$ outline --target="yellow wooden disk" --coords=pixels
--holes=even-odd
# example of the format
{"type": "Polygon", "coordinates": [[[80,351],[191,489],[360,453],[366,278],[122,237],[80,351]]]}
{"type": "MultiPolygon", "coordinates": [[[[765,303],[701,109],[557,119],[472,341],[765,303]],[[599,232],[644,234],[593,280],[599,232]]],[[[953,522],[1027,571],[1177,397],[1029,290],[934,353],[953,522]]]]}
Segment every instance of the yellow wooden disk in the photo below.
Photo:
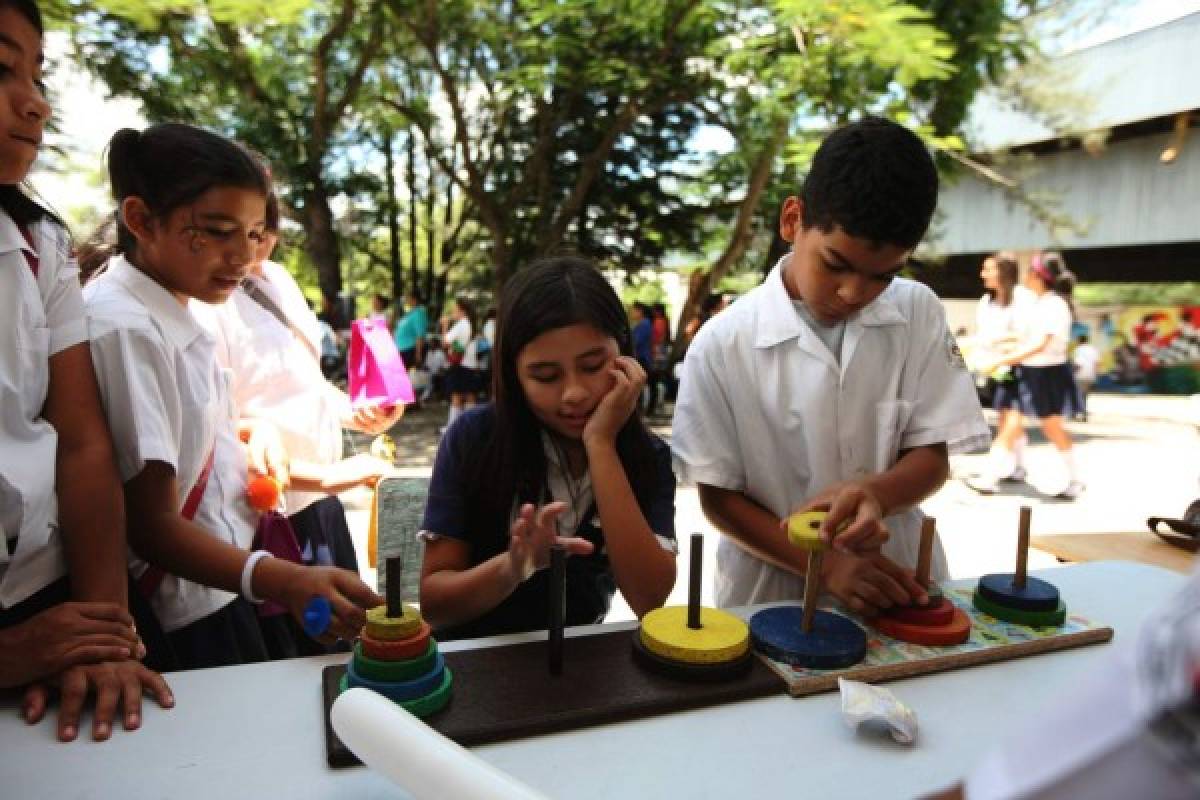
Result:
{"type": "Polygon", "coordinates": [[[745,622],[732,614],[712,608],[701,608],[699,630],[687,627],[688,609],[685,605],[657,609],[646,614],[641,621],[641,639],[647,650],[661,657],[691,664],[713,664],[735,660],[745,654],[749,647],[749,630],[745,622]]]}
{"type": "Polygon", "coordinates": [[[821,539],[819,529],[827,514],[822,511],[810,511],[791,515],[788,520],[788,537],[791,544],[799,548],[811,551],[825,550],[829,545],[821,539]]]}
{"type": "Polygon", "coordinates": [[[386,604],[368,610],[365,630],[373,639],[394,641],[408,638],[418,633],[422,622],[422,618],[419,611],[413,606],[404,603],[404,611],[403,616],[395,618],[388,617],[386,604]]]}

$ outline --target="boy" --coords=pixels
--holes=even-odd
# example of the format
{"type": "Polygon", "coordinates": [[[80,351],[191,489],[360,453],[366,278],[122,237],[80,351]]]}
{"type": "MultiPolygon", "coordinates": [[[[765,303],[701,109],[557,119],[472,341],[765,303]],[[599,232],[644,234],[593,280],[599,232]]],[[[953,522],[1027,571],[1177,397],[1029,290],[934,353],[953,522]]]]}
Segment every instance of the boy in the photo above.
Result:
{"type": "MultiPolygon", "coordinates": [[[[687,354],[674,422],[673,447],[680,477],[697,484],[705,515],[723,534],[717,553],[716,588],[718,606],[731,606],[802,597],[806,555],[788,544],[781,520],[796,510],[828,509],[822,533],[835,547],[824,560],[824,586],[851,609],[865,614],[927,598],[907,567],[915,564],[922,516],[916,505],[942,486],[948,475],[948,452],[986,447],[990,438],[972,382],[935,294],[923,285],[896,277],[928,227],[937,198],[937,172],[925,147],[913,133],[890,121],[869,117],[831,133],[816,153],[800,197],[789,197],[783,207],[779,232],[792,246],[763,284],[700,329],[687,354]]],[[[941,545],[935,548],[932,578],[948,577],[941,545]]]]}

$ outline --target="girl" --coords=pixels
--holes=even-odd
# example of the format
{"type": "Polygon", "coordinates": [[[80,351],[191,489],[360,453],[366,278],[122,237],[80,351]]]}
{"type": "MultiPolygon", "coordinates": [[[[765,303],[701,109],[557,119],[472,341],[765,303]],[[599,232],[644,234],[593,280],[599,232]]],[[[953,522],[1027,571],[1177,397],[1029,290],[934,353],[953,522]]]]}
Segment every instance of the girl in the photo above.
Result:
{"type": "Polygon", "coordinates": [[[450,366],[446,379],[446,385],[451,404],[448,414],[447,427],[453,424],[461,413],[474,404],[474,398],[478,389],[475,374],[476,367],[475,349],[471,346],[473,338],[472,311],[470,304],[461,296],[454,300],[449,326],[443,328],[443,339],[450,366]]]}
{"type": "Polygon", "coordinates": [[[1080,479],[1070,436],[1063,425],[1063,415],[1073,413],[1077,395],[1068,358],[1068,346],[1073,314],[1069,301],[1075,280],[1058,255],[1051,253],[1034,255],[1025,283],[1035,296],[1035,301],[1027,306],[1028,321],[1022,325],[1024,332],[1022,342],[1011,352],[993,362],[989,370],[1004,366],[1017,366],[1017,379],[1022,411],[1040,420],[1043,431],[1063,460],[1068,484],[1054,496],[1059,499],[1073,500],[1079,497],[1084,487],[1080,479]]]}
{"type": "Polygon", "coordinates": [[[148,564],[138,564],[139,588],[148,596],[169,641],[170,654],[180,669],[263,660],[267,655],[252,604],[269,597],[299,616],[312,596],[325,596],[335,611],[331,632],[352,639],[365,617],[362,608],[380,601],[354,574],[333,568],[308,568],[244,549],[246,462],[233,427],[224,376],[216,364],[213,341],[188,308],[192,299],[211,304],[224,303],[239,285],[262,242],[268,188],[262,169],[244,149],[212,133],[186,125],[161,124],[140,133],[126,128],[113,136],[107,164],[118,209],[117,254],[85,290],[93,359],[114,440],[129,516],[128,536],[134,552],[148,564]]]}
{"type": "MultiPolygon", "coordinates": [[[[1010,253],[998,253],[984,260],[980,274],[985,290],[976,311],[976,331],[984,362],[991,364],[1013,350],[1021,343],[1022,332],[1019,326],[1029,319],[1029,309],[1036,299],[1029,289],[1018,285],[1018,264],[1010,253]]],[[[984,494],[995,493],[998,482],[1024,482],[1026,475],[1024,464],[1024,450],[1027,443],[1021,411],[1015,368],[1004,366],[986,372],[988,393],[998,416],[997,433],[992,445],[989,466],[985,473],[967,480],[967,485],[984,494]]]]}
{"type": "Polygon", "coordinates": [[[164,680],[135,660],[145,654],[127,607],[123,502],[113,466],[112,450],[91,368],[78,277],[66,233],[57,220],[17,188],[32,168],[50,112],[42,86],[42,21],[36,4],[19,0],[0,0],[0,411],[0,528],[5,546],[0,548],[0,687],[27,686],[22,715],[32,724],[46,713],[48,681],[63,690],[57,733],[64,742],[75,738],[82,708],[90,692],[97,697],[92,730],[94,740],[107,740],[119,704],[126,729],[139,728],[142,690],[148,688],[164,708],[174,702],[164,680]]]}
{"type": "MultiPolygon", "coordinates": [[[[231,393],[242,419],[274,421],[289,456],[290,487],[284,496],[286,511],[307,563],[332,564],[357,573],[358,567],[350,531],[338,493],[359,486],[373,485],[392,465],[366,453],[342,460],[343,427],[374,435],[390,429],[405,412],[402,403],[389,410],[371,406],[352,411],[348,396],[325,380],[319,362],[320,328],[299,287],[285,268],[269,260],[278,239],[280,217],[278,200],[273,192],[267,200],[265,229],[247,277],[228,303],[208,307],[203,321],[216,338],[218,363],[231,370],[231,393]]],[[[263,628],[272,657],[325,653],[295,623],[263,628]]]]}
{"type": "Polygon", "coordinates": [[[555,542],[567,547],[567,625],[601,622],[617,587],[638,616],[662,604],[674,584],[674,480],[668,447],[646,430],[636,408],[646,375],[631,356],[631,337],[625,312],[615,292],[591,262],[572,256],[539,261],[514,277],[504,291],[499,312],[492,402],[462,416],[443,437],[436,460],[422,527],[427,542],[421,580],[422,611],[444,640],[544,628],[548,617],[548,552],[555,542]]]}

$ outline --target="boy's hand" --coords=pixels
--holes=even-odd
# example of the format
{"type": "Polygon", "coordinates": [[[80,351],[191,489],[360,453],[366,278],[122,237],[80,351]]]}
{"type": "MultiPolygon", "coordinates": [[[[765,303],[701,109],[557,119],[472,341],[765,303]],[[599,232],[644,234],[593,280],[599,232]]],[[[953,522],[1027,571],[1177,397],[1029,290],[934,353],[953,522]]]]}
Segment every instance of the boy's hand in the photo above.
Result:
{"type": "Polygon", "coordinates": [[[827,515],[821,526],[821,538],[835,550],[850,553],[878,550],[889,538],[889,534],[882,521],[883,515],[881,504],[868,486],[857,482],[846,482],[829,487],[802,506],[796,513],[817,510],[826,511],[827,515]]]}
{"type": "Polygon", "coordinates": [[[614,380],[613,386],[598,403],[583,431],[582,438],[585,444],[590,441],[612,442],[626,422],[635,411],[647,379],[645,371],[635,359],[625,356],[617,356],[609,370],[614,380]]]}
{"type": "Polygon", "coordinates": [[[548,566],[550,559],[550,548],[557,543],[563,545],[569,555],[588,555],[595,549],[591,542],[579,537],[564,537],[558,535],[557,518],[567,509],[564,502],[552,502],[537,510],[532,504],[523,504],[510,530],[510,542],[508,552],[512,579],[516,585],[522,583],[539,570],[548,566]]]}
{"type": "Polygon", "coordinates": [[[854,612],[867,616],[873,616],[892,606],[928,602],[927,591],[916,582],[913,572],[898,565],[880,553],[859,554],[831,551],[825,557],[822,567],[823,585],[854,612]]]}
{"type": "MultiPolygon", "coordinates": [[[[81,713],[89,695],[94,694],[96,699],[93,716],[92,735],[94,741],[105,741],[110,737],[114,718],[120,705],[125,729],[131,731],[140,727],[143,690],[148,690],[163,709],[173,707],[174,699],[167,683],[161,676],[134,659],[73,666],[63,671],[52,680],[60,691],[60,708],[58,720],[58,736],[61,742],[72,742],[77,735],[81,713]]],[[[49,704],[51,689],[47,683],[39,682],[26,687],[22,705],[22,716],[28,724],[35,724],[42,719],[49,704]]]]}
{"type": "Polygon", "coordinates": [[[67,602],[43,611],[25,622],[4,631],[4,644],[0,646],[0,686],[17,686],[55,674],[82,663],[123,660],[145,653],[134,626],[133,618],[117,604],[103,602],[67,602]]]}

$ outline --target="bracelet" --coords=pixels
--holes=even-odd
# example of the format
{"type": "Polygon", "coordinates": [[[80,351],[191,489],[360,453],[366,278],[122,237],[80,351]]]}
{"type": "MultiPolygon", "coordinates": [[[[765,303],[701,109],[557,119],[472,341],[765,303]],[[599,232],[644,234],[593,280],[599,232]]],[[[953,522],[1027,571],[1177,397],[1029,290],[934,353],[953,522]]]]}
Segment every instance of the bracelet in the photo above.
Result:
{"type": "Polygon", "coordinates": [[[240,582],[241,595],[248,601],[254,604],[260,604],[264,602],[264,598],[260,598],[254,595],[252,585],[252,578],[254,570],[258,562],[264,558],[272,557],[271,552],[264,550],[256,550],[250,554],[244,564],[241,575],[240,582]]]}

